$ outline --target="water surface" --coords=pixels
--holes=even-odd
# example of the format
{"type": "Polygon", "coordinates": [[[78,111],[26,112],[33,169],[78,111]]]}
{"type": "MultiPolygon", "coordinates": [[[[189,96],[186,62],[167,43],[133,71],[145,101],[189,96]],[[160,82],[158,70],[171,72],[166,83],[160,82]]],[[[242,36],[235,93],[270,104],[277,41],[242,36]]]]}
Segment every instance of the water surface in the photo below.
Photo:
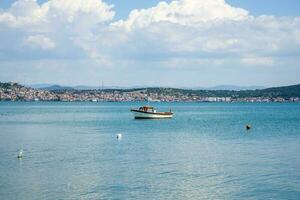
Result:
{"type": "Polygon", "coordinates": [[[106,103],[18,102],[0,102],[0,199],[300,199],[300,104],[292,103],[154,103],[159,109],[164,110],[171,108],[175,113],[174,118],[169,120],[134,120],[129,110],[132,107],[139,107],[141,103],[106,103]],[[19,148],[24,150],[23,160],[16,159],[19,148]],[[117,133],[122,133],[123,137],[120,142],[116,138],[117,133]],[[244,126],[249,123],[253,128],[247,132],[244,126]]]}

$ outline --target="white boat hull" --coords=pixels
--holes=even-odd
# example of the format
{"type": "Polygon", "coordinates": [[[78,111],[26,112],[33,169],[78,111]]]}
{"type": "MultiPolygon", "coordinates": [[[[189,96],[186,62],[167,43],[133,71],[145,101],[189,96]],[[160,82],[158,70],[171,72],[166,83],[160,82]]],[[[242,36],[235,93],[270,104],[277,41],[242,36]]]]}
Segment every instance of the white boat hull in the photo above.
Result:
{"type": "Polygon", "coordinates": [[[134,115],[135,119],[159,119],[172,118],[173,116],[173,114],[166,114],[152,113],[140,112],[132,111],[132,112],[134,115]]]}

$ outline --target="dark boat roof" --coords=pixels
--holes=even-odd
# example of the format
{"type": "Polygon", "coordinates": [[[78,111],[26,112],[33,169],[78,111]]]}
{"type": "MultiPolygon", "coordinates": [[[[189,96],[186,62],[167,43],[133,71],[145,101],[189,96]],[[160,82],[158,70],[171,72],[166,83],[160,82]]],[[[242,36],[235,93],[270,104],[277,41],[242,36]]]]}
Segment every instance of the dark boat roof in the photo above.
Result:
{"type": "Polygon", "coordinates": [[[145,108],[152,109],[155,107],[151,106],[143,106],[140,108],[145,108]]]}

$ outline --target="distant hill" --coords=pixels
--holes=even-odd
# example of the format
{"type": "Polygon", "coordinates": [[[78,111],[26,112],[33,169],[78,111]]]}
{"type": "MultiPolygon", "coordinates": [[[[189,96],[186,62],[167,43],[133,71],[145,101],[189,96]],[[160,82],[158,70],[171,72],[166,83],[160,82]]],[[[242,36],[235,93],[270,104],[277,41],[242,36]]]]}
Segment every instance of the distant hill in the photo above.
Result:
{"type": "Polygon", "coordinates": [[[37,89],[50,87],[56,84],[49,84],[45,83],[47,84],[34,84],[26,85],[24,86],[29,87],[37,89]]]}
{"type": "MultiPolygon", "coordinates": [[[[35,84],[31,85],[26,85],[32,88],[50,90],[56,90],[56,88],[59,90],[63,89],[66,90],[70,89],[71,90],[75,90],[73,89],[80,90],[95,90],[102,89],[102,87],[100,86],[79,85],[73,86],[64,86],[56,84],[35,84]]],[[[264,89],[267,87],[259,86],[245,86],[227,85],[217,85],[219,86],[207,87],[183,87],[180,89],[185,89],[190,90],[188,89],[199,90],[231,90],[236,91],[249,90],[264,89]]],[[[155,88],[152,86],[132,86],[128,87],[112,86],[104,86],[103,89],[125,89],[144,88],[155,88]]],[[[168,88],[163,86],[159,88],[168,88]]]]}
{"type": "MultiPolygon", "coordinates": [[[[300,84],[296,85],[280,87],[276,87],[263,89],[249,90],[243,90],[239,91],[231,90],[202,90],[183,89],[173,88],[144,88],[132,89],[122,90],[127,92],[134,91],[141,91],[145,93],[156,93],[164,95],[172,95],[177,94],[192,95],[204,97],[231,97],[235,98],[258,97],[269,97],[271,98],[282,97],[286,98],[291,97],[300,97],[300,84]]],[[[119,91],[123,91],[121,90],[116,90],[119,91]]],[[[113,88],[112,90],[109,91],[113,91],[113,88]]]]}
{"type": "Polygon", "coordinates": [[[150,96],[152,100],[167,101],[181,101],[185,102],[198,101],[211,101],[211,99],[224,99],[220,101],[228,101],[225,99],[232,99],[229,101],[256,102],[266,101],[269,102],[284,102],[293,101],[300,102],[300,84],[290,86],[266,88],[267,89],[245,90],[238,91],[232,90],[203,90],[183,89],[159,87],[126,89],[82,90],[78,90],[71,87],[66,87],[55,85],[41,89],[37,89],[26,87],[16,83],[0,83],[0,101],[4,100],[7,101],[17,101],[21,100],[28,101],[32,101],[37,99],[43,101],[93,101],[98,99],[102,101],[144,101],[150,96]],[[210,97],[217,97],[215,98],[208,98],[210,97]],[[224,98],[229,97],[231,98],[224,98]]]}
{"type": "MultiPolygon", "coordinates": [[[[113,92],[117,91],[122,93],[127,92],[141,92],[146,94],[155,93],[162,95],[172,95],[179,96],[184,95],[204,97],[229,97],[236,98],[259,97],[263,97],[274,98],[281,97],[285,98],[294,97],[300,97],[300,84],[294,85],[289,86],[266,88],[267,89],[232,90],[233,88],[225,90],[225,87],[219,87],[220,89],[215,88],[215,90],[209,89],[202,89],[198,90],[192,89],[167,88],[163,87],[156,87],[134,88],[130,88],[126,89],[122,88],[113,88],[115,89],[104,88],[104,91],[109,92],[113,92]]],[[[70,91],[74,93],[81,93],[84,91],[97,92],[97,87],[91,88],[87,86],[83,86],[73,87],[56,85],[52,85],[44,88],[40,88],[40,90],[43,90],[60,93],[64,93],[66,91],[70,91]]],[[[8,89],[25,87],[21,85],[16,83],[0,83],[0,88],[8,89]]]]}
{"type": "Polygon", "coordinates": [[[3,89],[11,89],[18,88],[22,88],[25,87],[17,83],[10,82],[4,83],[0,82],[0,88],[3,89]]]}
{"type": "MultiPolygon", "coordinates": [[[[66,86],[55,84],[34,84],[30,85],[26,85],[27,87],[31,87],[31,88],[47,90],[51,91],[56,90],[95,90],[102,89],[102,87],[98,86],[81,85],[71,86],[66,86]]],[[[139,86],[135,87],[128,87],[110,86],[104,86],[103,89],[125,89],[136,88],[140,88],[139,86]]]]}
{"type": "Polygon", "coordinates": [[[50,86],[42,88],[39,89],[50,91],[60,91],[71,90],[75,90],[74,88],[67,86],[53,85],[50,86]]]}
{"type": "Polygon", "coordinates": [[[99,89],[99,87],[95,86],[80,85],[76,86],[64,86],[56,84],[49,84],[45,83],[47,84],[38,84],[26,85],[29,87],[37,89],[52,90],[56,90],[56,89],[60,90],[64,89],[62,90],[68,90],[68,89],[72,90],[76,89],[77,90],[88,90],[99,89]]]}
{"type": "Polygon", "coordinates": [[[264,89],[266,88],[262,86],[243,86],[227,85],[219,85],[217,86],[205,88],[202,89],[207,90],[231,90],[236,91],[249,90],[264,89]]]}
{"type": "Polygon", "coordinates": [[[77,86],[76,86],[71,87],[77,90],[93,90],[100,89],[100,87],[98,86],[91,86],[83,85],[79,85],[77,86]]]}
{"type": "Polygon", "coordinates": [[[247,90],[236,91],[230,90],[215,90],[211,91],[207,90],[201,90],[197,91],[198,94],[201,93],[205,95],[220,96],[224,96],[241,98],[250,97],[277,97],[300,97],[300,84],[296,85],[287,86],[279,87],[275,87],[263,89],[247,90]]]}
{"type": "Polygon", "coordinates": [[[261,90],[258,90],[257,92],[264,96],[274,96],[289,97],[293,96],[294,97],[300,97],[300,84],[296,85],[287,86],[279,87],[274,87],[261,90]]]}

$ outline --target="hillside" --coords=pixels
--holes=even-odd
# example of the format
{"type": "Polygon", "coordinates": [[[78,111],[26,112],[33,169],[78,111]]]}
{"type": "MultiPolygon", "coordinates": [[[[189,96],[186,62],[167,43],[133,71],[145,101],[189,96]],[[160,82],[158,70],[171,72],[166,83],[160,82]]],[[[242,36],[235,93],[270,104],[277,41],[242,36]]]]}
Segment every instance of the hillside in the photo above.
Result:
{"type": "Polygon", "coordinates": [[[268,97],[272,98],[281,97],[285,98],[294,97],[300,97],[300,84],[296,85],[280,87],[277,87],[264,89],[250,90],[234,91],[236,90],[191,90],[187,89],[169,88],[143,88],[123,90],[117,90],[111,89],[105,91],[113,91],[126,92],[141,91],[147,94],[154,93],[156,93],[166,95],[179,95],[179,94],[196,96],[207,97],[233,97],[237,98],[254,97],[268,97]]]}
{"type": "Polygon", "coordinates": [[[258,101],[264,101],[268,102],[273,101],[300,101],[300,84],[296,85],[263,89],[238,91],[230,90],[197,90],[173,88],[147,88],[125,89],[115,89],[93,90],[77,90],[73,88],[57,86],[55,85],[52,87],[44,89],[37,89],[26,87],[16,83],[0,83],[0,100],[15,101],[23,100],[28,101],[36,100],[51,101],[127,101],[144,101],[148,99],[156,101],[195,101],[199,102],[206,101],[249,101],[253,102],[258,101]]]}

